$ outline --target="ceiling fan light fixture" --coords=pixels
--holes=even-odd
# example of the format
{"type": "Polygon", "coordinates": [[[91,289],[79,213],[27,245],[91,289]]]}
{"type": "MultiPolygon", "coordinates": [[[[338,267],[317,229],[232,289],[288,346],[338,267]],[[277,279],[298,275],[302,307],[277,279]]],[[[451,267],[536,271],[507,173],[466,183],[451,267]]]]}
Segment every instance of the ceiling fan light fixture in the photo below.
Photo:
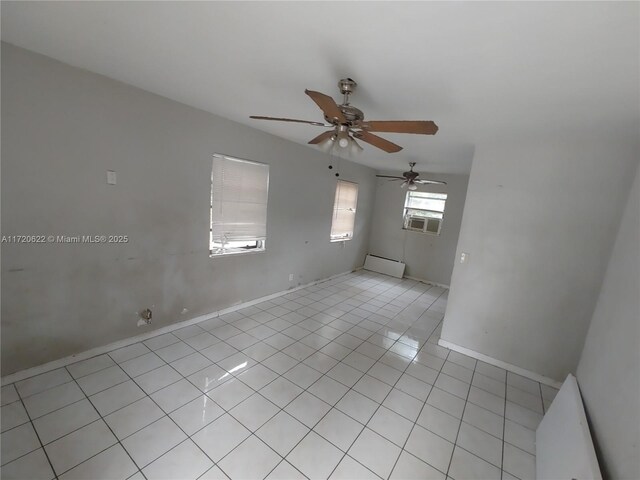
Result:
{"type": "Polygon", "coordinates": [[[407,187],[409,191],[410,190],[413,191],[417,190],[418,187],[417,186],[415,183],[411,182],[412,183],[409,183],[407,187]]]}

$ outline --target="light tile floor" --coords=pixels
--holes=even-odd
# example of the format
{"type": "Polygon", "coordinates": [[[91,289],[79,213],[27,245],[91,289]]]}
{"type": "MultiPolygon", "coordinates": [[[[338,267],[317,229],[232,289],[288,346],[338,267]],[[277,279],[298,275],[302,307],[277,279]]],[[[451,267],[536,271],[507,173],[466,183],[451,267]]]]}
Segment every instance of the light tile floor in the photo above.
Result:
{"type": "Polygon", "coordinates": [[[160,479],[305,479],[534,479],[535,429],[556,393],[554,389],[436,345],[449,293],[442,288],[362,271],[346,275],[234,312],[50,372],[2,387],[1,475],[3,479],[96,479],[105,478],[160,479]]]}

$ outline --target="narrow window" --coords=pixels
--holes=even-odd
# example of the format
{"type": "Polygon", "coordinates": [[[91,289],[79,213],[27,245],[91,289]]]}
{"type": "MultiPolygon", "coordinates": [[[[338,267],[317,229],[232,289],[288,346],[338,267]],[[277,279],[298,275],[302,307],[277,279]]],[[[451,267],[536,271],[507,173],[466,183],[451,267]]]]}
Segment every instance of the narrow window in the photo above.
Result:
{"type": "Polygon", "coordinates": [[[403,229],[436,235],[440,234],[444,213],[447,194],[426,192],[408,191],[406,197],[404,211],[404,220],[403,229]]]}
{"type": "Polygon", "coordinates": [[[349,240],[353,238],[358,192],[358,185],[355,183],[338,180],[336,190],[330,238],[331,241],[340,241],[349,240]]]}
{"type": "Polygon", "coordinates": [[[269,165],[231,157],[224,155],[214,154],[211,181],[210,228],[210,256],[261,251],[265,251],[269,173],[269,165]]]}

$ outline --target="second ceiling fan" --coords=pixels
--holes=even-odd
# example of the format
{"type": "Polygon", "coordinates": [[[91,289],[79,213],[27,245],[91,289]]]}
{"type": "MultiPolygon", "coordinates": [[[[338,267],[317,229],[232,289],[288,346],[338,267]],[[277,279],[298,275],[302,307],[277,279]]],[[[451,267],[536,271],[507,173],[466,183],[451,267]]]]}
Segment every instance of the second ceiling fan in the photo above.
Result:
{"type": "Polygon", "coordinates": [[[305,90],[306,94],[317,104],[324,114],[325,123],[319,122],[293,119],[261,116],[251,116],[252,119],[267,120],[301,123],[332,128],[312,139],[308,144],[316,144],[327,143],[332,146],[337,144],[340,148],[346,148],[352,146],[362,150],[356,139],[361,140],[388,153],[392,153],[400,151],[402,147],[370,132],[407,133],[429,135],[434,135],[438,130],[438,126],[432,121],[412,121],[408,120],[392,121],[369,121],[364,119],[364,113],[359,109],[349,104],[349,96],[358,84],[348,77],[339,81],[338,85],[343,96],[343,103],[339,106],[332,97],[316,91],[305,90]]]}

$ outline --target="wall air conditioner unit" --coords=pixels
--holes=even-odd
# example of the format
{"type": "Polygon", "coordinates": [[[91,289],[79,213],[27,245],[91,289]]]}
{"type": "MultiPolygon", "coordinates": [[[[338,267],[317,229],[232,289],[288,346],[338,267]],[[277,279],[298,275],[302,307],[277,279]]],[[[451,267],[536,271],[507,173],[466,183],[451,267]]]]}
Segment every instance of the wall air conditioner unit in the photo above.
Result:
{"type": "Polygon", "coordinates": [[[438,235],[440,231],[442,219],[436,218],[425,217],[417,216],[408,216],[405,228],[408,230],[421,232],[426,233],[434,234],[438,235]]]}

